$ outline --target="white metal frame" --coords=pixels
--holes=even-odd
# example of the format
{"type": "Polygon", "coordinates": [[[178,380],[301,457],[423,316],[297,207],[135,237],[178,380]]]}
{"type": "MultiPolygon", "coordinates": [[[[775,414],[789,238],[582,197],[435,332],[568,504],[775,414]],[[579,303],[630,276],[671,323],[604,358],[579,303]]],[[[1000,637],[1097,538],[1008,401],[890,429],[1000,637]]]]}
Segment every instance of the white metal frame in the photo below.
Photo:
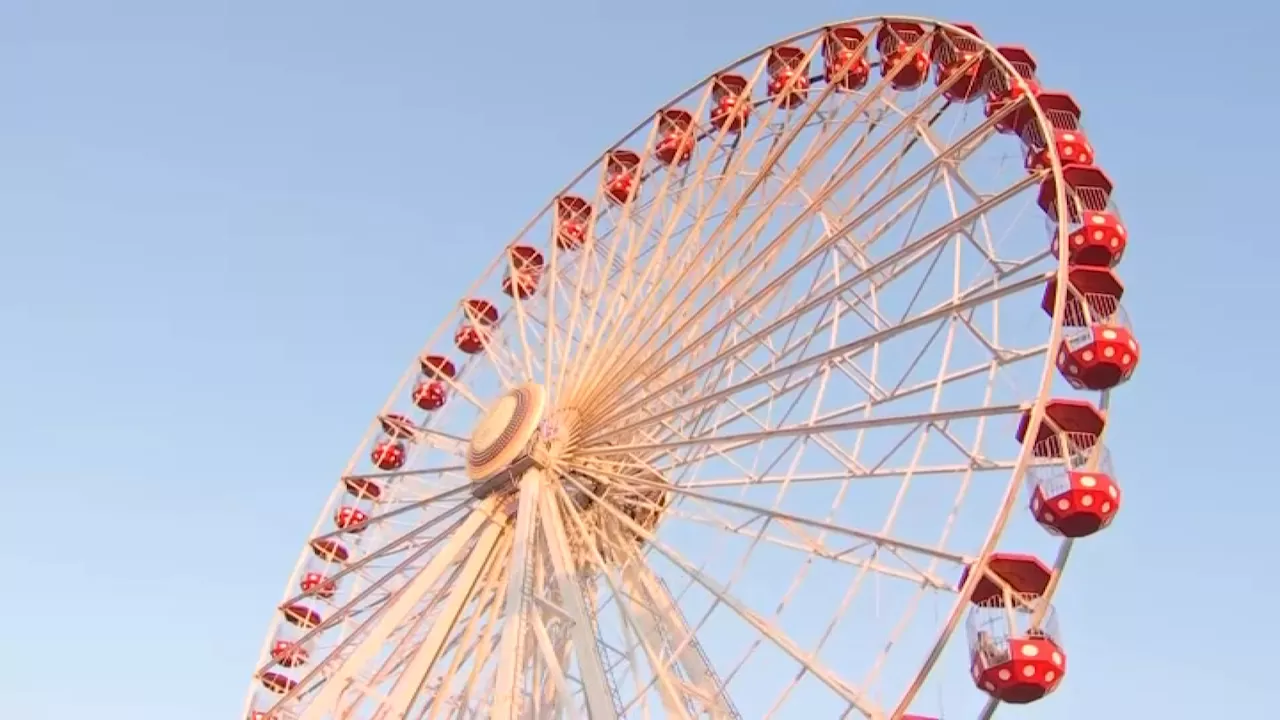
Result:
{"type": "MultiPolygon", "coordinates": [[[[764,712],[774,716],[795,697],[823,696],[868,719],[899,718],[916,701],[948,645],[980,573],[956,591],[948,576],[963,566],[984,565],[1013,516],[1030,449],[987,439],[991,423],[1030,412],[1033,436],[1055,380],[1052,353],[1062,336],[1068,223],[1054,225],[1059,249],[1009,256],[998,251],[997,222],[1027,230],[1006,212],[1049,176],[1057,180],[1057,206],[1067,203],[1059,158],[1038,174],[992,170],[995,115],[944,128],[938,119],[955,113],[932,83],[910,93],[891,88],[902,62],[855,94],[818,81],[794,111],[761,101],[740,136],[709,128],[688,167],[652,169],[659,124],[650,119],[627,137],[640,154],[642,195],[621,207],[608,205],[601,184],[585,172],[566,190],[591,198],[595,213],[585,245],[573,251],[550,244],[537,296],[512,299],[487,348],[446,379],[450,405],[425,417],[402,470],[364,470],[376,424],[343,474],[366,476],[386,486],[360,536],[329,532],[354,547],[352,560],[323,568],[342,582],[324,624],[299,636],[319,648],[296,688],[267,702],[253,689],[245,703],[289,719],[463,717],[740,717],[730,687],[762,661],[761,646],[794,668],[794,677],[764,712]],[[919,588],[883,637],[887,648],[901,643],[927,596],[945,593],[952,607],[906,683],[886,702],[880,685],[896,657],[886,648],[856,680],[825,658],[845,616],[866,591],[868,579],[912,583],[919,588]],[[562,429],[515,482],[475,488],[461,475],[465,438],[496,394],[530,381],[541,383],[550,400],[545,421],[562,429]],[[785,609],[799,598],[817,561],[854,573],[816,643],[791,638],[785,609]],[[919,540],[899,528],[911,486],[940,476],[957,479],[951,513],[936,541],[919,540]],[[774,612],[741,597],[741,578],[762,546],[804,556],[774,612]],[[988,501],[983,540],[960,548],[954,520],[971,486],[988,474],[1003,478],[1004,491],[988,501]],[[899,483],[880,528],[852,525],[841,517],[859,483],[899,483]],[[1056,277],[1055,313],[1035,342],[1009,341],[1000,316],[1035,317],[1035,289],[1056,277]],[[674,545],[667,527],[713,530],[731,567],[708,568],[674,545]],[[706,648],[711,619],[727,617],[756,633],[754,644],[734,663],[706,648]],[[786,497],[811,487],[834,488],[825,512],[798,512],[786,497]],[[1011,400],[1000,384],[1038,359],[1040,368],[1011,400]],[[958,408],[947,401],[950,388],[981,381],[981,397],[958,408]],[[901,444],[872,456],[873,439],[903,428],[901,444]],[[965,342],[989,349],[991,357],[959,365],[965,342]],[[914,221],[932,201],[947,209],[922,229],[914,221]],[[976,281],[964,278],[962,257],[990,266],[976,281]],[[931,359],[940,363],[935,376],[913,380],[911,369],[931,359]],[[841,405],[835,387],[854,388],[866,399],[841,405]],[[934,461],[938,446],[950,447],[962,460],[934,461]],[[983,166],[1003,184],[968,174],[983,166]],[[695,594],[708,605],[689,614],[695,594]],[[800,468],[814,454],[820,470],[800,468]],[[947,296],[920,300],[941,286],[947,296]],[[723,476],[698,477],[710,465],[723,476]],[[672,586],[659,565],[681,580],[672,586]]],[[[674,100],[704,119],[715,98],[710,78],[674,100]]],[[[767,81],[766,49],[730,65],[758,89],[767,81]]],[[[555,222],[544,212],[514,242],[546,247],[555,222]]],[[[821,68],[822,31],[785,38],[821,68]]],[[[472,292],[482,297],[511,266],[505,251],[472,292]]],[[[427,345],[443,354],[454,326],[474,319],[455,312],[427,345]]],[[[316,562],[306,551],[287,586],[283,605],[299,599],[298,578],[316,562]]],[[[928,31],[913,46],[926,49],[939,32],[965,33],[954,26],[916,18],[928,31]]],[[[318,538],[345,497],[340,484],[312,533],[318,538]]],[[[383,412],[400,412],[416,367],[399,384],[383,412]]],[[[264,644],[261,671],[272,666],[269,648],[286,626],[276,623],[264,644]]],[[[883,17],[849,21],[868,31],[867,50],[883,17]]],[[[1072,544],[1060,545],[1050,598],[1072,544]]],[[[994,67],[1011,77],[1014,69],[983,43],[994,67]]]]}

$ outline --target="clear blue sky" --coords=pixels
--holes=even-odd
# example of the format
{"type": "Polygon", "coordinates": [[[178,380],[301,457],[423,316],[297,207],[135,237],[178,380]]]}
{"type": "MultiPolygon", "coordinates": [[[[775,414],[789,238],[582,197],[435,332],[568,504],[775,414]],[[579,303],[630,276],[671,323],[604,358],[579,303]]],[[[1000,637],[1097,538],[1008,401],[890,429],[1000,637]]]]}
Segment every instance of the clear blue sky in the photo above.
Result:
{"type": "Polygon", "coordinates": [[[1280,490],[1265,454],[1275,447],[1271,410],[1280,400],[1274,327],[1276,272],[1274,46],[1255,30],[1276,26],[1280,11],[1233,0],[1202,6],[1163,2],[1164,16],[1139,15],[1140,4],[1084,0],[1066,5],[973,0],[960,17],[953,2],[574,1],[461,3],[225,0],[221,2],[8,0],[0,5],[0,480],[6,500],[0,557],[0,691],[7,720],[199,720],[234,717],[284,578],[337,472],[411,354],[484,263],[564,181],[653,108],[710,71],[782,35],[841,18],[889,11],[973,21],[998,42],[1029,45],[1050,84],[1070,89],[1085,108],[1090,137],[1116,181],[1132,244],[1122,269],[1145,356],[1137,378],[1117,396],[1110,439],[1128,504],[1109,533],[1078,546],[1058,603],[1073,665],[1060,694],[1016,718],[1223,718],[1274,713],[1276,557],[1275,522],[1280,490]]]}

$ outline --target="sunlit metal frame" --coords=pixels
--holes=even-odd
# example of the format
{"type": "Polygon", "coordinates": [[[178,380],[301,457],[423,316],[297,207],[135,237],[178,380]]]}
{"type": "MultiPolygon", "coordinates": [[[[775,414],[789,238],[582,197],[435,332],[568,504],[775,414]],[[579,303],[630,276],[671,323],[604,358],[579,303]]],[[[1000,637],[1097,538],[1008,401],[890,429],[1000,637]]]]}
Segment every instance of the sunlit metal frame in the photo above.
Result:
{"type": "MultiPolygon", "coordinates": [[[[644,487],[623,466],[608,463],[625,455],[669,458],[674,470],[678,452],[707,445],[717,428],[751,418],[751,408],[685,436],[664,423],[733,396],[733,385],[677,405],[654,409],[647,399],[609,393],[611,377],[658,385],[651,397],[698,381],[699,371],[724,361],[720,353],[689,359],[666,357],[664,346],[642,348],[647,317],[673,317],[694,330],[712,307],[684,308],[685,298],[635,292],[662,268],[608,251],[609,268],[619,264],[634,290],[607,295],[607,279],[573,295],[570,326],[562,331],[571,339],[576,333],[587,340],[557,340],[556,322],[541,324],[542,340],[529,336],[538,323],[531,310],[517,298],[513,313],[521,353],[485,352],[477,362],[487,362],[506,387],[536,375],[535,365],[542,364],[548,394],[589,414],[575,459],[562,460],[555,471],[533,466],[515,481],[519,487],[517,507],[503,506],[497,497],[451,490],[373,516],[370,526],[450,497],[455,503],[401,536],[369,535],[377,549],[361,561],[412,549],[414,558],[431,558],[369,616],[344,620],[345,642],[309,671],[277,706],[308,692],[303,711],[289,720],[371,715],[374,719],[424,717],[623,717],[632,709],[620,695],[609,655],[625,656],[632,667],[639,651],[653,674],[664,712],[675,717],[740,717],[719,675],[696,640],[696,625],[680,613],[677,600],[662,580],[646,570],[643,555],[630,538],[642,538],[648,551],[676,565],[864,717],[899,719],[913,703],[969,604],[967,602],[982,572],[971,572],[918,675],[891,707],[878,707],[859,689],[791,643],[767,619],[744,606],[581,479],[590,477],[600,487],[644,487]],[[620,612],[633,618],[636,644],[623,650],[601,647],[594,597],[580,581],[579,567],[585,562],[611,587],[620,612]],[[613,539],[601,535],[599,547],[571,548],[571,538],[589,531],[574,498],[589,498],[628,535],[613,539]],[[425,694],[462,684],[464,700],[446,710],[446,702],[421,703],[425,694]],[[493,662],[497,666],[489,687],[481,687],[476,673],[493,662]],[[381,693],[360,678],[384,678],[390,692],[381,693]],[[484,711],[468,704],[475,693],[489,693],[484,711]],[[587,351],[570,362],[566,354],[576,347],[587,351]],[[452,666],[436,667],[451,652],[452,666]],[[606,425],[601,418],[632,418],[606,425]],[[662,427],[665,436],[642,432],[662,427]],[[546,475],[571,470],[574,477],[546,475]]],[[[934,410],[909,416],[839,417],[713,437],[717,445],[741,444],[786,437],[822,439],[825,432],[856,431],[892,423],[942,426],[957,419],[1029,413],[1032,438],[1042,421],[1056,366],[1046,349],[1059,346],[1065,302],[1068,220],[1058,223],[1057,266],[1045,272],[1025,273],[1009,284],[998,282],[967,290],[952,300],[911,319],[784,366],[756,369],[741,385],[781,382],[785,392],[796,370],[833,363],[869,350],[901,334],[1058,279],[1052,323],[1045,345],[1025,349],[1009,362],[1045,356],[1039,387],[1019,404],[989,404],[964,410],[937,409],[936,390],[925,385],[902,392],[935,395],[934,410]]],[[[819,538],[835,535],[899,552],[909,551],[957,566],[984,567],[1014,511],[1022,478],[1030,461],[1030,442],[1008,463],[991,463],[990,469],[1009,474],[1004,494],[985,540],[977,553],[959,554],[840,524],[712,496],[715,481],[670,487],[676,498],[715,503],[815,533],[807,539],[815,550],[833,556],[819,538]]],[[[790,314],[779,315],[752,337],[766,336],[798,314],[842,298],[878,272],[895,277],[928,257],[991,210],[1049,175],[1056,179],[1058,207],[1067,206],[1061,162],[1050,143],[1052,167],[986,198],[878,263],[805,298],[790,314]]],[[[941,142],[921,116],[944,87],[903,115],[881,143],[914,132],[923,142],[937,141],[934,160],[915,172],[920,177],[960,161],[1002,116],[995,115],[952,142],[941,142]]],[[[702,274],[685,289],[696,297],[711,277],[725,281],[726,290],[748,277],[751,267],[728,270],[749,234],[729,239],[716,229],[703,236],[713,255],[669,271],[702,274]]],[[[808,150],[784,176],[783,192],[809,192],[810,213],[862,168],[855,160],[813,192],[798,187],[809,168],[842,134],[808,150]]],[[[921,47],[945,30],[981,43],[983,55],[1010,77],[1016,73],[1007,61],[962,28],[924,18],[861,18],[840,24],[873,28],[885,20],[922,23],[930,30],[916,42],[921,47]]],[[[888,189],[868,208],[807,250],[849,257],[858,250],[842,244],[849,231],[885,209],[897,196],[888,189]]],[[[815,92],[775,141],[774,164],[834,90],[830,85],[815,92]]],[[[552,250],[548,276],[554,281],[577,271],[577,283],[589,280],[586,260],[575,262],[552,250]]],[[[849,124],[886,92],[900,65],[874,84],[844,122],[849,124]]],[[[422,446],[459,451],[465,438],[421,427],[422,446]]],[[[820,56],[824,27],[773,44],[803,45],[809,61],[820,56]]],[[[710,101],[710,79],[679,95],[670,105],[697,97],[697,117],[703,117],[710,101]]],[[[457,399],[483,410],[487,404],[462,379],[448,379],[449,390],[457,399]]],[[[1062,541],[1043,606],[1051,599],[1071,550],[1071,540],[1062,541]]],[[[708,349],[733,320],[726,316],[689,344],[708,349]]],[[[779,108],[767,103],[761,117],[754,118],[749,144],[769,127],[779,108]]],[[[749,88],[761,81],[767,47],[732,64],[736,68],[757,60],[749,88]]],[[[381,477],[447,475],[461,467],[443,467],[381,474],[381,477]]],[[[648,132],[641,161],[648,161],[658,124],[643,122],[628,137],[648,132]]],[[[283,605],[298,597],[297,582],[307,567],[307,552],[286,587],[283,605]]],[[[711,153],[690,166],[696,183],[712,175],[711,153]]],[[[766,179],[761,170],[730,212],[739,211],[766,179]]],[[[458,312],[447,320],[428,343],[429,348],[466,317],[458,312]]],[[[901,473],[974,472],[974,468],[911,467],[901,473]]],[[[344,478],[355,473],[377,424],[348,464],[344,478]]],[[[787,276],[754,292],[770,299],[787,276]]],[[[804,353],[799,343],[776,354],[776,361],[804,353]]],[[[1033,96],[1030,106],[1042,128],[1049,123],[1033,96]]],[[[396,388],[387,410],[402,396],[414,372],[396,388]]],[[[321,538],[330,513],[323,513],[311,535],[321,538]]],[[[920,582],[941,588],[945,583],[921,571],[920,582]]],[[[645,234],[656,219],[652,212],[634,234],[645,234]]],[[[818,323],[810,333],[826,332],[833,320],[818,323]]],[[[549,290],[552,317],[560,295],[549,290]]],[[[336,489],[327,507],[335,507],[343,489],[336,489]]],[[[989,718],[999,703],[991,701],[982,713],[989,718]]],[[[508,262],[504,253],[485,276],[508,262]]],[[[274,630],[263,647],[265,665],[274,630]]],[[[620,210],[623,218],[636,210],[630,204],[620,210]]],[[[887,575],[895,571],[860,562],[887,575]]],[[[674,344],[679,330],[660,342],[674,344]]]]}

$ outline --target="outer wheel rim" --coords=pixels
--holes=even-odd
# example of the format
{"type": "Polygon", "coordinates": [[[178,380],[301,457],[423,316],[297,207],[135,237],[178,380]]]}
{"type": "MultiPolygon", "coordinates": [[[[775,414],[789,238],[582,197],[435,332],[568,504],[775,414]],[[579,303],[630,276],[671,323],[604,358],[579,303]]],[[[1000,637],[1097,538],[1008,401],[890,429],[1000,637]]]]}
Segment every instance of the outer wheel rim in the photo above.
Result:
{"type": "MultiPolygon", "coordinates": [[[[1063,293],[1059,292],[1055,305],[1056,309],[1052,335],[1054,342],[1059,337],[1063,302],[1063,293]]],[[[1024,471],[1027,461],[1026,452],[1019,457],[1017,469],[1013,472],[1010,484],[1010,489],[1015,488],[1019,477],[1024,471]]],[[[1033,425],[1040,423],[1040,413],[1044,405],[1045,393],[1045,382],[1034,405],[1033,425]]],[[[985,560],[999,535],[998,528],[993,528],[992,536],[986,544],[981,556],[985,560]]],[[[1007,520],[1012,507],[1007,500],[1000,515],[999,525],[1007,520]]],[[[1054,175],[1061,178],[1060,166],[1055,163],[1053,170],[1054,175]]],[[[1048,362],[1045,369],[1046,380],[1051,373],[1052,364],[1048,362]]],[[[964,600],[964,596],[957,598],[956,608],[962,607],[964,600]]],[[[1036,107],[1040,122],[1044,122],[1043,113],[1036,107]]],[[[1059,192],[1059,202],[1063,201],[1062,196],[1059,192]]],[[[1064,276],[1060,269],[1059,278],[1064,276]]],[[[1060,281],[1059,286],[1064,286],[1060,281]]]]}

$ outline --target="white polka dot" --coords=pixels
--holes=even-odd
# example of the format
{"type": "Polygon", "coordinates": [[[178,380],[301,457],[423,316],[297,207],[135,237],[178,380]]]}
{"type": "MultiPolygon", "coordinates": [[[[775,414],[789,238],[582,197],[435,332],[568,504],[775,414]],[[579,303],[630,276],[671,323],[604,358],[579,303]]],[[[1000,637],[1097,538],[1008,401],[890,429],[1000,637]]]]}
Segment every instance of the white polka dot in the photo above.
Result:
{"type": "Polygon", "coordinates": [[[1085,507],[1089,507],[1093,505],[1094,501],[1094,497],[1091,495],[1085,495],[1080,499],[1080,504],[1085,507]]]}
{"type": "Polygon", "coordinates": [[[1032,665],[1028,665],[1023,667],[1022,673],[1024,676],[1029,678],[1034,676],[1036,672],[1036,668],[1032,665]]]}
{"type": "Polygon", "coordinates": [[[1058,501],[1057,506],[1060,510],[1067,510],[1072,506],[1069,499],[1064,498],[1058,501]]]}
{"type": "Polygon", "coordinates": [[[1104,513],[1109,513],[1111,510],[1111,503],[1109,501],[1102,503],[1101,510],[1104,513]]]}
{"type": "Polygon", "coordinates": [[[1106,357],[1113,357],[1115,354],[1115,348],[1108,346],[1103,349],[1103,355],[1106,357]]]}
{"type": "Polygon", "coordinates": [[[1115,330],[1111,329],[1103,329],[1102,334],[1103,338],[1109,340],[1114,340],[1117,338],[1117,334],[1115,330]]]}
{"type": "Polygon", "coordinates": [[[1081,356],[1083,361],[1088,362],[1094,359],[1094,353],[1090,350],[1085,350],[1081,356]]]}
{"type": "Polygon", "coordinates": [[[1116,228],[1117,233],[1122,236],[1125,236],[1127,233],[1126,229],[1123,226],[1117,225],[1116,228]]]}
{"type": "Polygon", "coordinates": [[[1087,475],[1080,477],[1079,482],[1081,486],[1089,488],[1095,487],[1097,484],[1097,479],[1092,476],[1087,475]]]}
{"type": "Polygon", "coordinates": [[[1091,216],[1091,221],[1095,224],[1105,224],[1106,220],[1105,216],[1099,214],[1095,214],[1091,216]]]}
{"type": "Polygon", "coordinates": [[[1121,360],[1122,364],[1127,365],[1131,362],[1132,359],[1130,353],[1126,353],[1122,355],[1121,360]]]}
{"type": "Polygon", "coordinates": [[[1032,509],[1038,511],[1042,503],[1042,500],[1038,493],[1032,497],[1032,509]]]}
{"type": "Polygon", "coordinates": [[[1074,148],[1070,146],[1063,146],[1061,154],[1065,157],[1071,157],[1074,153],[1074,148]]]}
{"type": "Polygon", "coordinates": [[[1110,242],[1110,246],[1113,248],[1118,248],[1120,243],[1118,238],[1112,238],[1110,242]]]}
{"type": "Polygon", "coordinates": [[[1030,657],[1034,657],[1038,655],[1039,649],[1036,645],[1027,643],[1021,646],[1021,651],[1023,655],[1030,657]]]}
{"type": "Polygon", "coordinates": [[[1117,488],[1113,485],[1108,488],[1108,492],[1112,498],[1117,498],[1119,493],[1117,488]]]}
{"type": "Polygon", "coordinates": [[[1005,669],[1001,669],[998,673],[999,679],[1003,681],[1007,681],[1011,678],[1011,674],[1009,670],[1005,669]]]}
{"type": "Polygon", "coordinates": [[[1084,235],[1077,235],[1073,237],[1074,245],[1083,245],[1085,240],[1084,235]]]}
{"type": "Polygon", "coordinates": [[[1045,522],[1051,523],[1055,520],[1055,516],[1051,512],[1046,510],[1043,514],[1043,518],[1045,522]]]}
{"type": "Polygon", "coordinates": [[[1095,230],[1093,233],[1093,239],[1101,241],[1105,238],[1105,233],[1101,230],[1095,230]]]}
{"type": "Polygon", "coordinates": [[[987,681],[982,684],[984,689],[990,692],[994,692],[995,688],[993,684],[989,681],[987,681]]]}
{"type": "Polygon", "coordinates": [[[1136,341],[1131,338],[1128,342],[1130,349],[1135,351],[1137,350],[1137,346],[1136,341]]]}
{"type": "Polygon", "coordinates": [[[1066,361],[1067,357],[1065,350],[1060,350],[1058,357],[1058,363],[1062,363],[1066,361]]]}
{"type": "Polygon", "coordinates": [[[1071,133],[1063,133],[1062,139],[1067,142],[1072,142],[1075,140],[1075,136],[1071,133]]]}
{"type": "Polygon", "coordinates": [[[1051,657],[1054,664],[1061,666],[1063,661],[1063,659],[1060,653],[1055,651],[1053,652],[1051,657]]]}
{"type": "Polygon", "coordinates": [[[1053,682],[1056,677],[1056,673],[1051,670],[1046,672],[1044,677],[1046,682],[1053,682]]]}
{"type": "Polygon", "coordinates": [[[1073,364],[1068,367],[1068,372],[1072,374],[1076,374],[1079,370],[1078,366],[1077,366],[1073,364]]]}

